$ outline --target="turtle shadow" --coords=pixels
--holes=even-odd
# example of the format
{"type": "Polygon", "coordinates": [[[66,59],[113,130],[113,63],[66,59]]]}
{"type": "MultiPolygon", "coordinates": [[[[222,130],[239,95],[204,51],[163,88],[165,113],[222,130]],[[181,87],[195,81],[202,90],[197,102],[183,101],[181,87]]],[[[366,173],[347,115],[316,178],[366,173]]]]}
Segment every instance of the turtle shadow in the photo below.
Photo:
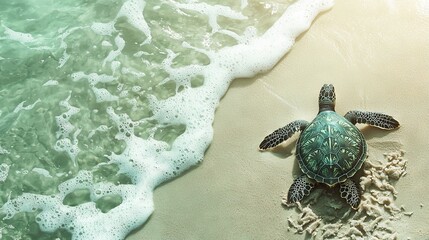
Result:
{"type": "MultiPolygon", "coordinates": [[[[397,131],[397,129],[391,130],[380,129],[375,127],[367,126],[365,126],[361,128],[360,129],[366,140],[368,146],[374,149],[384,151],[382,152],[389,151],[395,151],[403,148],[403,144],[400,141],[396,140],[392,140],[392,138],[387,137],[387,139],[384,137],[397,131]]],[[[372,150],[368,149],[368,154],[371,155],[372,150]]]]}
{"type": "Polygon", "coordinates": [[[396,131],[398,129],[388,130],[382,129],[375,127],[367,125],[360,127],[359,129],[362,133],[364,137],[367,141],[369,140],[382,138],[396,131]]]}
{"type": "Polygon", "coordinates": [[[295,156],[295,150],[297,142],[297,139],[293,139],[295,140],[287,141],[279,145],[272,149],[269,151],[277,157],[284,159],[288,158],[292,156],[295,156]]]}

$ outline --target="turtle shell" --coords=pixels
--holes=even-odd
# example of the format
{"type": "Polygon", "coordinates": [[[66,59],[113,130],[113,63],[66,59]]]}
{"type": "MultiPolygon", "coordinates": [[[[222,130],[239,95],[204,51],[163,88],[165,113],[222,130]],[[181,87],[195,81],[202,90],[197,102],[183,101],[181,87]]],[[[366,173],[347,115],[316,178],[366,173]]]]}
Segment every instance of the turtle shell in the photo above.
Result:
{"type": "Polygon", "coordinates": [[[304,129],[299,138],[296,152],[300,167],[304,174],[320,183],[324,183],[331,186],[344,181],[348,178],[352,177],[361,167],[366,158],[367,147],[365,139],[359,129],[346,119],[333,111],[324,111],[319,113],[313,121],[304,129]]]}

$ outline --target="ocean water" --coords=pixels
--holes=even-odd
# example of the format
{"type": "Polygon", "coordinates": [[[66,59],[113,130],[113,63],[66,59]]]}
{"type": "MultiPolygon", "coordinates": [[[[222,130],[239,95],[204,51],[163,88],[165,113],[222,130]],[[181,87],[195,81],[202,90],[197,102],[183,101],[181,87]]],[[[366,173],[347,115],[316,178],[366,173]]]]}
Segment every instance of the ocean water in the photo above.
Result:
{"type": "Polygon", "coordinates": [[[215,109],[233,79],[252,76],[270,69],[292,46],[296,37],[308,28],[317,14],[330,8],[333,3],[329,0],[272,1],[168,0],[128,0],[106,1],[66,0],[62,1],[40,0],[0,1],[0,219],[0,239],[122,239],[132,230],[144,224],[154,209],[152,194],[157,185],[179,176],[182,172],[201,162],[212,139],[215,109]]]}

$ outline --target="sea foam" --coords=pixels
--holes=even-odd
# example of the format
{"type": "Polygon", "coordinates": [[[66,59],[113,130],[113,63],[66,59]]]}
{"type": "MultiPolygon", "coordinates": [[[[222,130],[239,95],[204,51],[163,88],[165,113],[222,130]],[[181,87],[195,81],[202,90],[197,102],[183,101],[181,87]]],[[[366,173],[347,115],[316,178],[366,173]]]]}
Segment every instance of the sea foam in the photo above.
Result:
{"type": "MultiPolygon", "coordinates": [[[[216,107],[233,79],[253,76],[270,69],[289,51],[298,36],[309,28],[313,20],[319,13],[332,7],[333,0],[300,0],[289,6],[282,16],[262,36],[257,36],[255,29],[250,26],[241,34],[220,27],[219,16],[241,21],[248,17],[230,7],[200,3],[179,3],[172,1],[163,1],[173,11],[188,17],[190,12],[197,12],[199,16],[208,20],[209,32],[201,47],[183,40],[180,47],[160,49],[159,45],[168,44],[153,41],[157,30],[149,26],[163,23],[153,22],[144,14],[149,3],[138,0],[129,0],[124,2],[116,16],[110,21],[92,23],[88,26],[59,30],[60,52],[57,69],[62,69],[75,64],[72,42],[66,40],[78,32],[92,31],[94,39],[103,39],[90,49],[102,49],[106,51],[102,61],[95,63],[100,69],[108,69],[106,74],[86,67],[92,59],[85,59],[79,70],[67,74],[66,79],[51,84],[44,79],[43,90],[66,86],[72,89],[59,95],[58,103],[52,107],[60,109],[54,118],[55,134],[53,149],[62,156],[63,161],[71,161],[70,172],[55,174],[53,169],[32,168],[43,177],[61,176],[67,178],[59,184],[56,191],[50,195],[25,192],[7,201],[1,208],[5,220],[11,219],[17,214],[23,212],[37,212],[36,220],[42,231],[51,232],[64,229],[71,233],[73,239],[123,239],[132,230],[142,225],[154,211],[153,192],[158,185],[179,175],[184,171],[202,161],[205,152],[212,140],[213,134],[212,124],[216,107]],[[227,35],[238,43],[213,49],[203,47],[214,44],[216,34],[227,35]],[[124,177],[116,182],[105,181],[96,175],[100,170],[116,168],[114,175],[124,177]],[[107,210],[101,209],[98,204],[101,200],[113,196],[120,200],[107,210]],[[143,33],[141,37],[127,36],[118,29],[121,24],[143,33]],[[89,195],[87,200],[67,205],[66,198],[81,193],[89,195]],[[177,59],[189,52],[195,56],[188,64],[179,64],[177,59]],[[134,84],[122,83],[123,76],[132,76],[143,79],[134,84]],[[137,64],[123,55],[124,51],[132,52],[131,56],[141,61],[137,64]],[[162,52],[162,59],[148,60],[157,51],[162,52]],[[101,147],[105,143],[114,142],[109,150],[101,147]],[[83,107],[85,102],[90,102],[92,107],[88,110],[83,107]],[[145,70],[138,70],[138,65],[146,66],[145,70]],[[155,74],[157,68],[161,74],[155,74]]],[[[33,41],[31,35],[19,34],[7,29],[9,38],[26,42],[33,41]]],[[[168,32],[174,39],[182,39],[181,35],[167,26],[161,26],[162,31],[168,32]]],[[[48,103],[41,99],[28,106],[36,108],[48,103]]],[[[9,165],[2,164],[2,181],[7,175],[9,165]]],[[[248,1],[241,1],[240,9],[246,8],[248,1]]],[[[18,110],[28,109],[21,103],[18,110]]],[[[5,148],[1,154],[9,154],[5,148]]]]}

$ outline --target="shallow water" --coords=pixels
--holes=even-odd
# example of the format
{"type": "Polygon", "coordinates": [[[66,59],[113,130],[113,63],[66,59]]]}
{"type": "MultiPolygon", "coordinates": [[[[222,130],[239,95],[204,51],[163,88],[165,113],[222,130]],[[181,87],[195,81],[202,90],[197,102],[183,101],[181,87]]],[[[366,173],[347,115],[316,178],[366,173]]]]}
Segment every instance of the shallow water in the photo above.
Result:
{"type": "Polygon", "coordinates": [[[272,67],[289,49],[298,35],[307,28],[317,13],[330,7],[331,1],[321,1],[318,5],[303,0],[288,17],[272,26],[290,4],[273,1],[145,1],[133,0],[108,2],[28,0],[0,3],[0,174],[1,236],[6,239],[122,239],[133,229],[142,225],[153,211],[152,193],[154,188],[165,181],[173,178],[201,161],[212,139],[212,124],[215,109],[233,78],[249,77],[272,67]]]}

